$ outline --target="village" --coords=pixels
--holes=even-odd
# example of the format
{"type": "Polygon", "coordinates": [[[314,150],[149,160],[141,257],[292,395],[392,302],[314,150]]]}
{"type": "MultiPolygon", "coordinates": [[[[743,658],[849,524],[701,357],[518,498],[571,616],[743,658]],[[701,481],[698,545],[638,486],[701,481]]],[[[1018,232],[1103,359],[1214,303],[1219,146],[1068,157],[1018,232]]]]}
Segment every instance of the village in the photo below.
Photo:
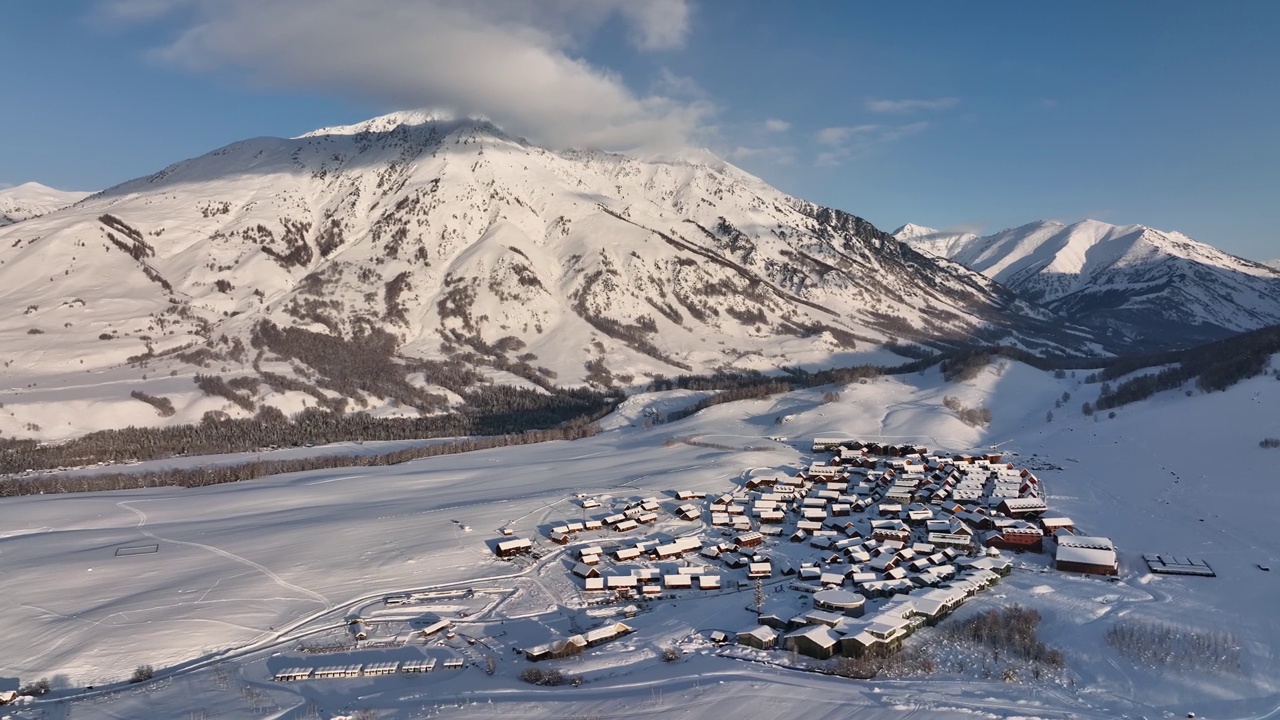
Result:
{"type": "Polygon", "coordinates": [[[722,494],[673,489],[665,496],[576,495],[571,501],[581,519],[544,522],[536,537],[517,537],[509,527],[489,546],[496,557],[514,564],[525,574],[560,573],[559,614],[575,614],[566,632],[549,630],[555,623],[542,621],[521,633],[517,621],[494,628],[503,592],[487,599],[471,591],[441,607],[452,613],[420,614],[433,597],[394,594],[347,623],[352,647],[338,646],[342,651],[396,648],[412,652],[399,662],[370,654],[371,662],[330,662],[281,666],[272,675],[279,681],[421,673],[476,665],[493,672],[494,656],[518,655],[529,663],[573,657],[636,632],[637,620],[658,609],[655,602],[728,601],[747,621],[733,627],[707,627],[701,634],[713,647],[785,652],[818,660],[891,652],[920,627],[934,625],[1011,572],[1016,554],[1053,552],[1055,570],[1111,577],[1119,572],[1116,551],[1109,539],[1077,535],[1073,520],[1050,513],[1039,478],[998,455],[940,455],[918,446],[868,443],[842,438],[815,438],[812,463],[794,472],[749,472],[722,494]],[[407,606],[420,617],[414,627],[392,621],[407,606]]]}

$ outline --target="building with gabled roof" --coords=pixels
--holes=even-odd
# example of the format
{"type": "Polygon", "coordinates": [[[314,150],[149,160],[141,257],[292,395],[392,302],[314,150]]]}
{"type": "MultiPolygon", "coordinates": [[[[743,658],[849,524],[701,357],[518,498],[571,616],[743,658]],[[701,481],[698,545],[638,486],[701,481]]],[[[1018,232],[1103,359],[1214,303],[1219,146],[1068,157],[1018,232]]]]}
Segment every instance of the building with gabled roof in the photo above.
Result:
{"type": "Polygon", "coordinates": [[[762,650],[772,650],[776,645],[778,633],[775,629],[763,625],[759,625],[753,628],[737,633],[738,644],[762,650]]]}
{"type": "Polygon", "coordinates": [[[786,634],[783,639],[785,648],[805,656],[823,660],[828,659],[838,653],[842,637],[834,630],[826,625],[814,625],[786,634]]]}
{"type": "Polygon", "coordinates": [[[1118,575],[1118,559],[1114,545],[1110,539],[1101,537],[1075,536],[1060,533],[1057,538],[1057,550],[1055,554],[1055,570],[1102,575],[1118,575]]]}

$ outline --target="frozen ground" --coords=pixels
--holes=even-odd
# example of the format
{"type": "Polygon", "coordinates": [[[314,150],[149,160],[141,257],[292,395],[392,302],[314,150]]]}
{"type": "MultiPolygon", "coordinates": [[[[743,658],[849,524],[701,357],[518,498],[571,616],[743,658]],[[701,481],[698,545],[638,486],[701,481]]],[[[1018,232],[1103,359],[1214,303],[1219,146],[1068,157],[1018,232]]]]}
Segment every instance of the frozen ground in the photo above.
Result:
{"type": "MultiPolygon", "coordinates": [[[[175,718],[198,717],[331,717],[367,706],[392,717],[773,717],[798,712],[814,718],[1159,717],[1259,718],[1280,716],[1280,566],[1280,537],[1273,532],[1280,492],[1274,467],[1280,451],[1258,448],[1260,438],[1280,436],[1280,382],[1262,377],[1210,396],[1167,393],[1095,421],[1078,411],[1097,389],[1011,363],[963,385],[945,385],[935,372],[841,387],[838,402],[822,404],[824,388],[715,407],[683,422],[645,427],[649,404],[671,409],[696,398],[674,394],[632,399],[596,438],[421,460],[394,467],[313,472],[219,487],[18,498],[0,501],[0,620],[7,634],[0,656],[0,679],[50,677],[57,688],[51,698],[12,715],[21,718],[175,718]],[[655,607],[632,620],[638,632],[574,660],[545,663],[585,677],[582,688],[535,688],[516,679],[525,664],[505,647],[606,618],[588,615],[555,555],[538,567],[495,560],[488,546],[505,526],[555,552],[539,531],[551,522],[581,519],[575,493],[631,498],[676,489],[723,490],[750,468],[796,468],[815,434],[912,441],[954,451],[996,445],[1034,469],[1048,486],[1051,507],[1070,515],[1084,532],[1113,537],[1121,553],[1121,580],[1115,583],[1045,571],[1046,557],[1023,555],[1013,575],[960,614],[1015,601],[1044,614],[1043,640],[1065,653],[1072,682],[1008,684],[942,668],[936,677],[856,682],[717,656],[702,633],[745,626],[750,594],[727,593],[655,607]],[[280,684],[267,679],[308,640],[340,635],[345,616],[367,612],[384,594],[453,586],[475,592],[468,601],[444,598],[417,609],[468,614],[458,625],[480,636],[480,649],[457,638],[394,651],[464,657],[469,666],[449,673],[280,684]],[[1106,631],[1120,618],[1147,618],[1189,629],[1230,633],[1240,640],[1240,672],[1197,672],[1135,664],[1105,643],[1106,631]],[[1212,564],[1218,578],[1151,577],[1139,556],[1152,552],[1195,556],[1212,564]],[[965,426],[940,404],[946,395],[993,409],[993,425],[984,431],[965,426]],[[141,688],[116,685],[139,663],[154,664],[164,679],[141,688]],[[769,446],[772,450],[732,451],[662,442],[676,436],[739,448],[769,446]],[[663,664],[659,649],[678,642],[685,659],[663,664]],[[490,652],[501,659],[494,676],[486,675],[478,659],[490,652]],[[1044,417],[1065,390],[1073,397],[1049,424],[1044,417]],[[116,556],[117,549],[150,547],[155,553],[116,556]]],[[[379,630],[393,635],[413,618],[387,615],[379,630]]]]}

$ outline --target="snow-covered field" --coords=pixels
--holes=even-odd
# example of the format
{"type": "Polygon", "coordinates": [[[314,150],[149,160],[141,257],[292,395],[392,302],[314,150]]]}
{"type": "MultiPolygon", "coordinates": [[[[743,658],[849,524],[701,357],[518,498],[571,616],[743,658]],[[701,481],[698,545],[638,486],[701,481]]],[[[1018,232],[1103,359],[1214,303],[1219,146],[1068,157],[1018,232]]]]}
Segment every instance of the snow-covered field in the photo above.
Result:
{"type": "MultiPolygon", "coordinates": [[[[1158,717],[1263,718],[1280,714],[1280,538],[1274,531],[1280,488],[1274,468],[1280,452],[1258,448],[1259,439],[1280,436],[1280,382],[1265,376],[1213,395],[1167,393],[1096,420],[1078,412],[1097,389],[1011,363],[989,368],[972,382],[948,386],[935,371],[838,387],[839,401],[823,404],[825,388],[717,406],[681,422],[645,427],[653,415],[697,400],[697,393],[632,397],[595,438],[421,460],[394,467],[321,471],[216,487],[16,498],[0,501],[0,683],[50,677],[56,692],[35,705],[11,711],[14,718],[336,717],[366,707],[390,717],[776,717],[797,712],[813,718],[1158,717]],[[741,630],[752,617],[750,591],[652,604],[629,623],[638,632],[569,660],[539,663],[584,677],[582,687],[537,688],[517,679],[528,663],[508,648],[607,620],[601,608],[585,608],[558,554],[535,564],[495,560],[490,546],[505,526],[554,553],[543,532],[549,524],[582,519],[574,494],[635,498],[676,489],[724,491],[747,471],[796,468],[807,459],[808,440],[820,434],[915,442],[946,451],[997,446],[1047,484],[1050,506],[1072,517],[1083,532],[1114,538],[1122,561],[1118,583],[1050,571],[1045,556],[1020,555],[1012,576],[962,609],[958,616],[1013,602],[1043,614],[1042,640],[1065,653],[1069,681],[1006,683],[941,666],[936,676],[853,681],[724,657],[703,637],[710,630],[741,630]],[[269,675],[299,657],[298,644],[340,637],[348,616],[380,612],[382,632],[395,636],[427,609],[466,616],[458,625],[481,640],[419,640],[391,652],[465,659],[466,668],[409,676],[273,684],[269,675]],[[1240,671],[1192,671],[1134,664],[1106,644],[1106,632],[1118,620],[1136,617],[1239,639],[1240,671]],[[1143,553],[1190,555],[1210,562],[1217,578],[1152,577],[1140,560],[1143,553]],[[941,405],[947,395],[993,410],[989,429],[969,428],[941,405]],[[378,602],[386,593],[450,590],[400,616],[378,602]],[[161,680],[139,686],[119,685],[138,664],[154,664],[161,680]],[[737,448],[772,448],[734,451],[663,442],[677,436],[737,448]],[[663,663],[660,649],[676,643],[685,653],[677,663],[663,663]],[[498,658],[495,675],[486,674],[479,660],[488,653],[498,658]],[[155,552],[117,556],[118,549],[153,547],[155,552]],[[1065,391],[1073,396],[1062,409],[1053,406],[1065,391]]],[[[910,642],[927,643],[936,631],[926,629],[910,642]]]]}

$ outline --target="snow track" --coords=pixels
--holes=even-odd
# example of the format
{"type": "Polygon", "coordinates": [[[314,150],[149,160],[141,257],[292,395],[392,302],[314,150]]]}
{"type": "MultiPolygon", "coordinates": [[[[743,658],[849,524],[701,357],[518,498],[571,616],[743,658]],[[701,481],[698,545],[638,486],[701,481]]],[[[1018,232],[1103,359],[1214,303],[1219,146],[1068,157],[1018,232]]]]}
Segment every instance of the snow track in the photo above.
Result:
{"type": "Polygon", "coordinates": [[[211,545],[165,538],[155,534],[144,528],[147,522],[148,518],[145,512],[135,507],[128,501],[121,501],[116,505],[135,514],[138,518],[137,529],[145,535],[160,542],[168,543],[198,548],[247,566],[262,574],[281,587],[309,597],[324,606],[327,611],[333,608],[332,604],[322,595],[284,580],[265,566],[243,557],[211,545]]]}

